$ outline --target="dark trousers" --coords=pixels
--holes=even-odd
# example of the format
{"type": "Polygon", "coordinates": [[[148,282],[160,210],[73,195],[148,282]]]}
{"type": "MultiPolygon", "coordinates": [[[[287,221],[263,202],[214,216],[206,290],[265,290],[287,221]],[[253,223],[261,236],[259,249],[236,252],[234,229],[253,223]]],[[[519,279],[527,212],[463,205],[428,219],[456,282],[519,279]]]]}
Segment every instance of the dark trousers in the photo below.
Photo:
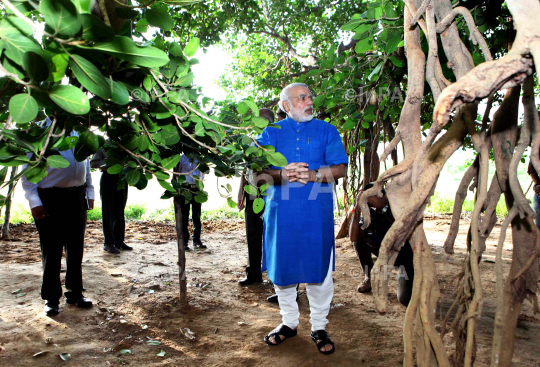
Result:
{"type": "MultiPolygon", "coordinates": [[[[410,243],[407,241],[400,251],[394,265],[395,266],[400,268],[399,274],[397,296],[399,302],[407,306],[412,295],[412,290],[414,275],[413,257],[414,255],[410,243]]],[[[378,238],[374,239],[367,235],[358,240],[360,241],[353,242],[354,247],[359,259],[361,267],[364,271],[367,278],[369,278],[374,265],[372,257],[372,253],[378,257],[379,249],[383,238],[378,238]]]]}
{"type": "Polygon", "coordinates": [[[102,204],[102,225],[104,237],[104,243],[110,245],[120,245],[124,242],[125,234],[125,217],[124,212],[127,202],[128,192],[127,183],[123,189],[118,189],[118,183],[119,175],[112,175],[103,171],[100,182],[100,193],[102,204]]]}
{"type": "Polygon", "coordinates": [[[246,277],[255,281],[262,279],[261,269],[262,259],[263,226],[262,212],[256,214],[253,210],[253,200],[249,199],[251,195],[247,195],[246,200],[245,213],[246,233],[248,248],[248,264],[246,267],[246,277]]]}
{"type": "Polygon", "coordinates": [[[38,230],[42,255],[43,277],[41,292],[42,299],[53,302],[58,301],[62,295],[62,287],[60,278],[62,251],[66,249],[66,268],[65,285],[67,289],[66,296],[77,296],[83,293],[82,271],[81,267],[82,262],[87,213],[87,207],[85,195],[85,186],[72,189],[52,188],[38,190],[39,195],[48,216],[43,219],[35,220],[36,226],[38,230]]]}
{"type": "Polygon", "coordinates": [[[189,190],[193,192],[193,196],[191,200],[187,202],[183,196],[181,199],[181,210],[182,214],[184,239],[186,239],[186,245],[189,238],[189,233],[188,228],[190,207],[192,211],[193,231],[192,239],[194,243],[201,242],[201,219],[200,221],[201,213],[201,203],[196,202],[194,198],[197,193],[196,188],[190,185],[189,190]]]}

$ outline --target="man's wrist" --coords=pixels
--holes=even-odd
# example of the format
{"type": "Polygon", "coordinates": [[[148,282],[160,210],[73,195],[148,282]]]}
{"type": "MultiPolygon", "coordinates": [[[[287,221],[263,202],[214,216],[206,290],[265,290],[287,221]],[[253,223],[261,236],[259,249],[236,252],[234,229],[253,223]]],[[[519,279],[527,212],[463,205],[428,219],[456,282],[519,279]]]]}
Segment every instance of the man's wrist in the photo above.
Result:
{"type": "Polygon", "coordinates": [[[309,170],[308,173],[309,171],[309,176],[308,181],[315,182],[317,182],[317,170],[309,170]]]}

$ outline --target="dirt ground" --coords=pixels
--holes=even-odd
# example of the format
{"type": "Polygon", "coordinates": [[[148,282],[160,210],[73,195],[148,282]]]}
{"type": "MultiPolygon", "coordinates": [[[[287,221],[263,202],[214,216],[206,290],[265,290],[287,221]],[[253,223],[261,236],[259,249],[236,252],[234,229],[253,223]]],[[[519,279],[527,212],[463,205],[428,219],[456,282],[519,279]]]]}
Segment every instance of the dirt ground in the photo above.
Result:
{"type": "MultiPolygon", "coordinates": [[[[88,224],[85,258],[82,265],[86,295],[96,303],[92,309],[82,310],[61,301],[61,313],[53,318],[43,315],[43,302],[40,298],[41,266],[37,233],[33,225],[12,226],[12,240],[0,242],[0,366],[100,366],[130,364],[135,366],[194,365],[215,366],[312,366],[318,364],[337,366],[397,366],[402,364],[402,327],[405,310],[397,301],[395,293],[397,283],[393,277],[390,283],[389,312],[381,316],[376,310],[371,294],[359,294],[355,288],[363,276],[349,239],[337,240],[336,248],[335,294],[327,328],[336,344],[336,353],[326,356],[319,353],[310,338],[309,309],[304,286],[299,287],[301,317],[298,336],[274,348],[263,343],[263,337],[280,323],[279,307],[265,300],[274,291],[270,282],[241,288],[237,283],[248,259],[243,221],[204,222],[203,240],[208,246],[208,250],[187,253],[189,305],[181,307],[178,302],[178,271],[174,226],[162,223],[128,223],[126,240],[135,250],[115,255],[104,252],[102,248],[103,238],[99,221],[88,224]],[[65,352],[72,358],[65,362],[59,356],[65,352]]],[[[442,248],[450,223],[449,219],[426,220],[425,228],[436,259],[441,291],[441,308],[446,311],[453,300],[452,278],[460,271],[465,254],[465,237],[469,221],[462,220],[455,256],[446,256],[442,248]]],[[[500,229],[497,225],[487,244],[487,251],[480,266],[484,288],[484,311],[477,331],[478,353],[476,366],[487,366],[489,362],[495,307],[495,278],[494,267],[495,247],[500,229]]],[[[540,332],[540,318],[534,315],[531,304],[526,301],[519,322],[513,362],[514,366],[539,366],[540,354],[538,343],[540,332]]],[[[509,231],[503,255],[507,274],[512,253],[509,231]]],[[[454,347],[450,332],[444,340],[449,351],[454,347]]]]}

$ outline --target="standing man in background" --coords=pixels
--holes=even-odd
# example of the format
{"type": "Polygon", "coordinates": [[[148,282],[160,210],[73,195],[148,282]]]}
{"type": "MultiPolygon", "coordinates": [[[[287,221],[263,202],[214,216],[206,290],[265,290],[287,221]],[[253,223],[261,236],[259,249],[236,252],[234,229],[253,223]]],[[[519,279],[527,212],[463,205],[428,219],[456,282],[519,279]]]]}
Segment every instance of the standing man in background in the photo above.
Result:
{"type": "Polygon", "coordinates": [[[181,208],[183,223],[183,229],[184,237],[186,241],[185,248],[187,251],[191,250],[188,246],[188,228],[190,208],[192,212],[193,233],[192,238],[194,248],[206,249],[208,247],[201,242],[201,203],[196,202],[195,197],[200,191],[195,183],[196,178],[202,181],[204,178],[204,174],[198,168],[198,161],[194,158],[189,158],[184,154],[182,154],[179,164],[179,173],[186,173],[185,180],[182,184],[183,188],[184,188],[192,193],[192,198],[188,202],[185,197],[181,199],[181,208]]]}
{"type": "Polygon", "coordinates": [[[272,166],[261,174],[270,185],[265,196],[266,211],[264,221],[263,271],[267,269],[269,279],[274,283],[279,302],[282,323],[263,339],[270,345],[279,345],[284,339],[296,336],[300,316],[297,300],[297,283],[305,283],[311,311],[311,337],[321,354],[329,354],[335,351],[334,343],[326,330],[327,318],[333,296],[334,237],[333,199],[330,183],[345,176],[348,160],[341,138],[336,128],[324,121],[313,119],[313,97],[306,84],[294,83],[284,88],[280,96],[279,107],[289,115],[286,119],[277,123],[281,128],[266,127],[257,140],[260,145],[271,145],[287,159],[288,165],[284,167],[272,166]]]}
{"type": "Polygon", "coordinates": [[[103,249],[110,253],[120,253],[119,249],[126,250],[131,250],[134,248],[125,244],[125,209],[127,201],[128,191],[128,185],[122,181],[122,187],[119,188],[119,180],[120,174],[116,174],[112,175],[107,172],[108,166],[103,162],[107,157],[104,149],[99,149],[90,162],[91,168],[101,169],[102,173],[100,181],[100,194],[102,205],[102,225],[104,237],[104,244],[103,249]]]}
{"type": "MultiPolygon", "coordinates": [[[[242,175],[239,189],[237,206],[240,211],[245,207],[245,218],[246,234],[248,249],[248,264],[245,270],[246,276],[237,282],[242,286],[245,286],[262,282],[262,274],[261,270],[262,254],[263,220],[264,210],[259,213],[254,213],[253,208],[253,203],[255,198],[248,194],[243,188],[247,185],[251,185],[256,187],[260,187],[254,179],[252,170],[248,168],[242,175]]],[[[274,113],[269,109],[264,108],[259,110],[259,116],[267,119],[270,124],[274,123],[274,113]]]]}
{"type": "MultiPolygon", "coordinates": [[[[62,286],[60,277],[62,253],[65,246],[66,252],[66,265],[65,286],[67,290],[65,294],[67,303],[82,308],[92,307],[92,301],[83,296],[82,265],[84,243],[87,215],[87,210],[91,210],[94,205],[94,189],[92,182],[88,158],[81,163],[75,160],[73,149],[59,151],[60,155],[69,162],[69,166],[65,168],[47,168],[48,175],[37,183],[32,183],[23,175],[22,180],[22,186],[25,193],[25,197],[29,202],[31,210],[39,235],[42,256],[43,276],[41,291],[41,296],[46,302],[44,311],[47,316],[54,316],[60,312],[59,301],[62,295],[62,286]]],[[[50,126],[51,120],[47,117],[46,126],[50,126]]],[[[70,136],[78,136],[77,132],[72,131],[70,136]]]]}

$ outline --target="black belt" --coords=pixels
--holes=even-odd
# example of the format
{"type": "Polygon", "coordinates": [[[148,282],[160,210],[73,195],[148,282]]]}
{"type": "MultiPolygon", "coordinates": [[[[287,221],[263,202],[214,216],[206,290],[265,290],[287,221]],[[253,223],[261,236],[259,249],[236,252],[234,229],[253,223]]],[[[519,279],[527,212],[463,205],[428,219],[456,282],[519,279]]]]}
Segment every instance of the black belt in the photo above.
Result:
{"type": "Polygon", "coordinates": [[[42,190],[46,190],[65,191],[74,191],[84,189],[86,188],[86,185],[79,185],[81,186],[66,187],[68,188],[58,187],[52,187],[41,189],[42,190]]]}

